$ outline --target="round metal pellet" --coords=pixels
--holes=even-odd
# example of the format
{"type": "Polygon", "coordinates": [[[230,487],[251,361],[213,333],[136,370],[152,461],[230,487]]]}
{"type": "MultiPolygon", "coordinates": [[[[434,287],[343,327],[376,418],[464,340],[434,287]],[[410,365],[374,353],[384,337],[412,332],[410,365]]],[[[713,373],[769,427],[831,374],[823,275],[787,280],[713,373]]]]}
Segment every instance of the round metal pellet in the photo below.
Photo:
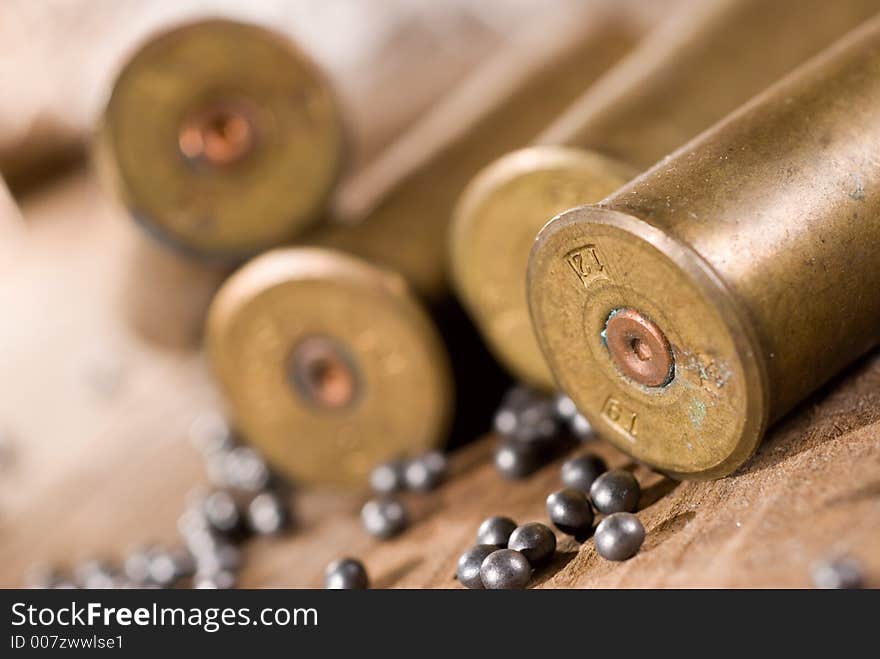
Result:
{"type": "Polygon", "coordinates": [[[160,550],[153,553],[150,559],[148,570],[149,577],[149,581],[159,586],[164,588],[172,586],[180,576],[175,556],[168,552],[160,550]]]}
{"type": "Polygon", "coordinates": [[[551,521],[559,530],[568,535],[577,537],[588,534],[592,529],[594,514],[586,494],[580,490],[572,488],[565,488],[548,495],[546,502],[547,511],[551,521]]]}
{"type": "Polygon", "coordinates": [[[476,541],[477,545],[491,545],[497,548],[503,548],[507,547],[510,536],[517,527],[516,522],[508,517],[500,516],[491,516],[483,521],[479,527],[477,532],[476,541]]]}
{"type": "Polygon", "coordinates": [[[451,377],[447,353],[431,319],[402,277],[353,257],[329,249],[303,247],[274,250],[253,260],[227,280],[212,302],[208,319],[207,350],[214,373],[240,431],[280,472],[303,485],[362,486],[376,464],[402,455],[414,455],[437,446],[445,437],[452,406],[451,377]]]}
{"type": "Polygon", "coordinates": [[[498,471],[504,479],[516,480],[530,475],[544,464],[544,455],[540,447],[528,443],[524,443],[514,440],[507,440],[499,443],[494,454],[494,463],[498,471]]]}
{"type": "Polygon", "coordinates": [[[569,421],[575,417],[578,413],[577,407],[572,399],[563,393],[561,393],[556,396],[554,405],[557,416],[564,421],[569,421]]]}
{"type": "Polygon", "coordinates": [[[193,421],[190,426],[188,436],[194,447],[206,456],[214,454],[218,452],[231,450],[235,444],[235,438],[234,434],[223,416],[216,412],[211,411],[200,414],[193,421]]]}
{"type": "Polygon", "coordinates": [[[404,477],[404,472],[406,464],[403,460],[392,460],[378,465],[370,472],[370,483],[372,490],[378,494],[389,494],[397,492],[403,489],[405,484],[404,477]]]}
{"type": "Polygon", "coordinates": [[[289,521],[288,511],[285,503],[280,496],[272,492],[264,492],[257,495],[248,505],[247,514],[248,523],[251,529],[259,535],[276,535],[286,528],[289,521]]]}
{"type": "Polygon", "coordinates": [[[564,462],[561,468],[561,476],[564,486],[577,489],[589,494],[592,484],[599,476],[607,471],[607,465],[603,459],[593,454],[587,454],[574,457],[564,462]]]}
{"type": "Polygon", "coordinates": [[[445,457],[440,451],[431,451],[408,462],[404,471],[404,478],[406,486],[411,491],[426,492],[434,489],[441,483],[445,476],[447,468],[447,462],[445,457]]]}
{"type": "Polygon", "coordinates": [[[843,556],[820,561],[813,567],[812,578],[814,586],[821,589],[859,589],[864,587],[865,583],[864,573],[859,562],[850,557],[843,556]]]}
{"type": "Polygon", "coordinates": [[[150,581],[150,564],[155,548],[149,547],[145,548],[139,548],[132,551],[127,555],[123,563],[123,572],[128,581],[135,586],[146,586],[150,581]]]}
{"type": "Polygon", "coordinates": [[[543,441],[556,437],[559,431],[559,417],[556,410],[556,401],[543,393],[518,384],[506,394],[494,418],[493,424],[496,432],[504,438],[527,442],[543,441]]]}
{"type": "Polygon", "coordinates": [[[456,576],[457,580],[465,587],[469,589],[483,589],[484,587],[481,576],[481,566],[486,557],[498,550],[498,547],[491,545],[476,545],[462,554],[458,560],[456,576]]]}
{"type": "Polygon", "coordinates": [[[512,549],[499,549],[485,558],[481,566],[480,575],[485,589],[525,589],[531,577],[532,568],[529,562],[523,554],[512,549]]]}
{"type": "Polygon", "coordinates": [[[557,543],[555,535],[551,529],[544,524],[533,522],[515,528],[508,541],[508,548],[521,552],[534,568],[540,567],[551,560],[555,552],[557,543]]]}
{"type": "Polygon", "coordinates": [[[594,481],[590,489],[590,497],[595,508],[603,514],[610,514],[620,512],[635,512],[638,507],[639,500],[641,496],[641,490],[637,479],[628,471],[618,469],[605,472],[594,481]]]}
{"type": "Polygon", "coordinates": [[[595,430],[587,418],[582,414],[578,412],[568,421],[568,428],[575,437],[581,441],[587,441],[595,438],[596,436],[595,430]]]}
{"type": "Polygon", "coordinates": [[[595,532],[594,541],[596,549],[600,556],[608,560],[621,561],[629,559],[639,551],[645,539],[645,530],[640,520],[633,514],[626,512],[618,512],[610,515],[601,521],[595,532]]]}
{"type": "Polygon", "coordinates": [[[195,561],[195,571],[204,575],[208,575],[223,572],[229,572],[234,573],[239,569],[241,562],[241,553],[234,545],[224,542],[218,542],[211,546],[202,548],[202,550],[193,554],[195,561]]]}
{"type": "Polygon", "coordinates": [[[349,589],[360,590],[369,588],[369,581],[367,572],[363,564],[359,561],[353,558],[344,558],[331,562],[325,570],[325,589],[349,589]]]}
{"type": "Polygon", "coordinates": [[[80,587],[86,589],[109,589],[116,588],[119,582],[118,570],[108,562],[100,560],[89,560],[75,566],[73,570],[74,581],[80,587]]]}
{"type": "Polygon", "coordinates": [[[394,498],[387,497],[385,498],[372,500],[366,503],[362,509],[361,514],[362,523],[366,531],[373,536],[384,539],[390,538],[401,532],[408,525],[408,515],[403,503],[394,498]]]}
{"type": "Polygon", "coordinates": [[[337,177],[342,154],[342,133],[333,93],[312,62],[285,37],[260,27],[226,20],[207,20],[175,28],[151,39],[125,64],[116,80],[97,133],[96,153],[102,174],[148,233],[188,252],[215,258],[237,259],[289,240],[317,219],[337,177]]]}
{"type": "Polygon", "coordinates": [[[231,589],[235,587],[236,583],[236,577],[234,573],[229,571],[220,571],[208,574],[197,573],[194,578],[193,584],[195,589],[231,589]]]}
{"type": "Polygon", "coordinates": [[[230,486],[251,492],[257,492],[266,488],[269,484],[271,477],[271,473],[266,463],[257,451],[249,447],[239,446],[224,454],[224,466],[227,482],[230,486]]]}
{"type": "Polygon", "coordinates": [[[216,531],[225,535],[234,535],[242,529],[242,516],[235,500],[228,492],[220,490],[211,493],[205,497],[201,504],[201,509],[210,526],[216,531]]]}

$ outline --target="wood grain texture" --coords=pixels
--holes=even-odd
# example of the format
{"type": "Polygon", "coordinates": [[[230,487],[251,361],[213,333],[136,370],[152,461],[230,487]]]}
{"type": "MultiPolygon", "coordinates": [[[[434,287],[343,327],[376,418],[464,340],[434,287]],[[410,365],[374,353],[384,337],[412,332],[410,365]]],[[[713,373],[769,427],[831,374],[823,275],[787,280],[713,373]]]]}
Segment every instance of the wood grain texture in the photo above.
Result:
{"type": "MultiPolygon", "coordinates": [[[[43,560],[67,565],[92,556],[120,558],[128,547],[150,541],[175,542],[177,519],[189,490],[207,482],[197,454],[184,437],[194,416],[218,405],[199,353],[158,351],[140,342],[128,331],[114,300],[126,264],[124,248],[132,227],[102,195],[90,176],[81,173],[28,200],[22,207],[29,229],[15,257],[0,264],[0,347],[0,430],[12,438],[13,458],[0,471],[0,586],[19,586],[28,567],[43,560]]],[[[534,577],[537,587],[679,587],[810,586],[810,566],[819,558],[845,552],[863,561],[871,585],[880,586],[880,354],[864,359],[797,409],[774,430],[751,462],[731,477],[708,483],[675,483],[637,466],[602,442],[589,446],[613,465],[634,467],[645,489],[640,515],[649,533],[641,554],[619,565],[599,559],[590,540],[582,545],[561,537],[556,561],[534,577]]],[[[502,481],[490,461],[494,438],[488,437],[454,455],[452,479],[433,494],[407,497],[415,523],[400,538],[382,543],[370,538],[361,530],[357,514],[365,493],[301,492],[293,494],[298,529],[286,538],[248,543],[240,584],[249,587],[320,587],[324,568],[331,559],[350,554],[364,559],[375,587],[458,587],[453,578],[457,556],[471,544],[480,521],[490,514],[507,514],[520,521],[546,521],[544,498],[560,485],[557,463],[520,482],[502,481]]]]}

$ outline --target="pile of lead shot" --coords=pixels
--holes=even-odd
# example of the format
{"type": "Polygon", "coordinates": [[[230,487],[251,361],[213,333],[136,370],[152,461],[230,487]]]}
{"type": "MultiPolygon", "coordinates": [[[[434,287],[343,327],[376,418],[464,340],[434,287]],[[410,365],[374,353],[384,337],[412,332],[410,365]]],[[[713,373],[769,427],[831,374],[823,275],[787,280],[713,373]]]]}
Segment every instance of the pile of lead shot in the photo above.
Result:
{"type": "Polygon", "coordinates": [[[290,514],[282,484],[255,450],[239,444],[223,417],[210,413],[199,416],[190,427],[190,438],[203,456],[213,489],[192,494],[177,525],[184,547],[169,549],[155,544],[133,550],[118,567],[109,561],[92,560],[79,564],[69,575],[52,568],[37,568],[27,578],[28,588],[164,588],[192,586],[196,588],[230,588],[235,586],[240,563],[240,544],[253,535],[266,536],[278,535],[290,526],[290,514]]]}
{"type": "Polygon", "coordinates": [[[584,454],[572,458],[563,463],[561,473],[564,488],[550,494],[546,501],[547,512],[552,523],[562,532],[581,542],[593,535],[596,552],[605,559],[619,561],[629,559],[638,552],[645,538],[645,530],[641,522],[633,513],[637,510],[642,490],[636,478],[630,472],[620,469],[609,470],[601,458],[592,454],[584,454]],[[595,511],[606,516],[594,529],[595,511]]]}
{"type": "Polygon", "coordinates": [[[572,436],[581,441],[588,441],[594,437],[593,430],[586,418],[578,412],[572,400],[564,395],[550,396],[519,384],[508,391],[495,415],[493,424],[495,432],[500,438],[494,457],[496,467],[502,476],[508,479],[518,479],[528,476],[563,452],[569,445],[572,436]]]}
{"type": "Polygon", "coordinates": [[[534,570],[546,565],[552,558],[556,549],[556,537],[552,530],[542,523],[533,522],[519,526],[510,518],[499,516],[486,518],[477,531],[477,544],[459,558],[456,576],[461,584],[470,589],[521,589],[527,586],[534,570]]]}
{"type": "Polygon", "coordinates": [[[405,491],[424,493],[434,490],[446,477],[448,466],[446,456],[439,451],[430,451],[412,459],[399,459],[380,464],[374,468],[370,475],[370,484],[376,496],[364,505],[361,512],[361,519],[364,529],[373,536],[384,539],[392,538],[401,532],[409,525],[409,514],[403,502],[396,494],[405,491]]]}
{"type": "MultiPolygon", "coordinates": [[[[641,493],[639,483],[632,474],[623,470],[608,470],[604,461],[596,455],[584,454],[570,459],[562,465],[561,476],[566,487],[551,494],[546,501],[549,518],[559,531],[583,542],[593,534],[596,551],[605,559],[619,561],[629,559],[638,552],[645,538],[645,528],[633,513],[637,508],[641,493]],[[594,510],[607,515],[594,530],[593,524],[595,517],[594,510]]],[[[550,562],[556,549],[556,536],[547,525],[535,522],[519,526],[510,518],[496,516],[486,519],[480,526],[477,535],[477,544],[462,555],[458,561],[457,578],[466,588],[509,589],[526,588],[534,570],[550,562]]]]}

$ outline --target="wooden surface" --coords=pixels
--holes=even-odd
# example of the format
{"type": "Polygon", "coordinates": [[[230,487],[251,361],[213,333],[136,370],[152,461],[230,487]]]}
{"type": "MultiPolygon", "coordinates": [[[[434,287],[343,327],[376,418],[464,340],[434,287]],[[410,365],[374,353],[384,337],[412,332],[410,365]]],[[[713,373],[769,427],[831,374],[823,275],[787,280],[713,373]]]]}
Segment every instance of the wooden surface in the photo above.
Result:
{"type": "MultiPolygon", "coordinates": [[[[0,467],[0,586],[19,586],[29,565],[45,561],[66,565],[95,556],[120,559],[127,548],[149,541],[175,542],[176,522],[188,491],[207,482],[199,458],[185,437],[193,417],[217,404],[199,353],[159,351],[139,342],[125,327],[116,300],[127,264],[125,245],[136,238],[131,226],[102,195],[90,175],[81,172],[24,201],[22,210],[29,230],[17,249],[0,264],[0,375],[0,433],[10,438],[11,454],[0,467]]],[[[772,432],[753,460],[736,475],[710,483],[675,483],[638,467],[636,472],[646,489],[640,516],[649,532],[642,553],[624,564],[609,563],[596,556],[591,540],[582,545],[562,537],[555,563],[535,575],[534,584],[541,587],[810,586],[810,566],[821,557],[847,552],[861,560],[874,587],[880,585],[880,355],[868,357],[809,400],[772,432]]],[[[523,482],[503,482],[490,463],[493,438],[486,438],[454,456],[452,479],[433,494],[407,497],[416,523],[398,539],[382,543],[362,532],[357,515],[366,493],[299,492],[294,497],[298,528],[284,539],[255,541],[247,545],[241,585],[251,587],[319,587],[326,563],[344,554],[362,557],[377,587],[458,587],[453,577],[457,556],[471,544],[479,522],[490,514],[507,514],[520,521],[546,521],[544,498],[559,485],[558,465],[551,465],[523,482]]],[[[590,446],[616,466],[629,464],[627,458],[601,442],[590,446]]]]}

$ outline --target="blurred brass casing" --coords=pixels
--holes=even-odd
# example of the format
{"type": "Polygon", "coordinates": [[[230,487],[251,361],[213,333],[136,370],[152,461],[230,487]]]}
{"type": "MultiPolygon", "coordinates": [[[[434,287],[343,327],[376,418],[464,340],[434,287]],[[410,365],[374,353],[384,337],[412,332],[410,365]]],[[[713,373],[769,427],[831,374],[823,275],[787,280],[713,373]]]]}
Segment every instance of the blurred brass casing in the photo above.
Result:
{"type": "Polygon", "coordinates": [[[524,283],[529,250],[539,229],[553,216],[573,206],[601,201],[631,178],[733,110],[880,9],[878,0],[847,0],[831,3],[820,0],[728,0],[691,6],[650,35],[633,52],[599,80],[538,139],[539,145],[506,156],[485,168],[468,187],[457,209],[449,255],[456,289],[496,356],[521,380],[548,390],[556,386],[531,329],[524,283]]]}
{"type": "Polygon", "coordinates": [[[154,237],[190,253],[214,259],[236,260],[293,238],[318,217],[335,182],[342,158],[343,133],[333,94],[316,67],[284,37],[257,26],[223,20],[207,20],[172,29],[150,40],[131,58],[118,75],[98,129],[95,148],[100,171],[112,185],[132,214],[154,237]]]}
{"type": "Polygon", "coordinates": [[[543,228],[533,249],[528,272],[529,302],[539,342],[559,383],[602,434],[633,457],[677,478],[706,479],[729,475],[755,451],[767,425],[880,340],[880,56],[880,21],[877,17],[602,202],[563,213],[543,228]],[[646,387],[643,377],[620,366],[627,361],[669,358],[644,343],[647,334],[636,325],[629,326],[629,341],[609,341],[609,319],[624,309],[668,341],[674,365],[670,382],[646,387]]]}
{"type": "Polygon", "coordinates": [[[430,299],[442,298],[450,293],[446,260],[447,234],[456,200],[469,180],[484,166],[510,149],[530,142],[599,75],[629,50],[638,32],[632,22],[597,12],[594,20],[573,23],[557,20],[552,22],[553,31],[532,31],[518,46],[489,59],[399,143],[389,149],[388,160],[408,160],[411,151],[429,152],[423,161],[407,171],[368,203],[357,203],[361,212],[351,217],[341,217],[335,225],[323,224],[302,239],[307,243],[346,251],[401,273],[420,294],[430,299]]]}
{"type": "Polygon", "coordinates": [[[320,248],[289,248],[270,251],[249,262],[223,285],[210,307],[207,326],[207,350],[214,375],[228,403],[232,417],[245,436],[264,453],[274,466],[299,483],[341,486],[363,485],[370,469],[382,460],[431,448],[443,441],[452,406],[451,376],[446,353],[430,319],[401,277],[344,254],[320,248]]]}

